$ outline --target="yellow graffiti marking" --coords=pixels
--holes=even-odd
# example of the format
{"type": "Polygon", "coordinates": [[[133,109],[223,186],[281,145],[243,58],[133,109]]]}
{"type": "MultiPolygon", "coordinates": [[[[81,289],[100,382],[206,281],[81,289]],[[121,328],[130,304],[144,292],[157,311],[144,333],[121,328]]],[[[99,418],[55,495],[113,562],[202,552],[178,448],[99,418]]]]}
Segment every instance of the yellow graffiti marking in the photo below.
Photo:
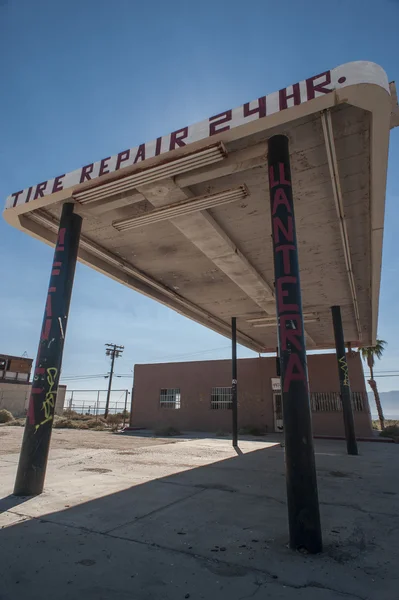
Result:
{"type": "Polygon", "coordinates": [[[341,357],[339,360],[340,367],[342,370],[344,374],[344,378],[343,385],[348,386],[349,386],[349,382],[348,367],[346,362],[345,357],[341,357]]]}
{"type": "Polygon", "coordinates": [[[52,410],[55,406],[56,392],[54,389],[55,384],[55,380],[58,373],[58,368],[47,368],[47,380],[49,387],[42,405],[42,409],[45,417],[44,420],[35,426],[36,432],[40,426],[53,419],[52,410]]]}

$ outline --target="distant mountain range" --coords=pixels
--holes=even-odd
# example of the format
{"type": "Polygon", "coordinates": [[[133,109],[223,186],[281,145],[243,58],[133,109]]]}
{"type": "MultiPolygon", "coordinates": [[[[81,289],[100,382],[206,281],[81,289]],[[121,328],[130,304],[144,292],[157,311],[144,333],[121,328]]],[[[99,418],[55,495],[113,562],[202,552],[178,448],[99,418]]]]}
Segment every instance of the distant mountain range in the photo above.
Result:
{"type": "MultiPolygon", "coordinates": [[[[399,419],[399,390],[393,390],[395,391],[384,392],[380,392],[380,397],[384,415],[386,419],[399,419]]],[[[374,396],[373,392],[368,392],[368,395],[371,413],[373,418],[378,418],[375,405],[374,396]]]]}

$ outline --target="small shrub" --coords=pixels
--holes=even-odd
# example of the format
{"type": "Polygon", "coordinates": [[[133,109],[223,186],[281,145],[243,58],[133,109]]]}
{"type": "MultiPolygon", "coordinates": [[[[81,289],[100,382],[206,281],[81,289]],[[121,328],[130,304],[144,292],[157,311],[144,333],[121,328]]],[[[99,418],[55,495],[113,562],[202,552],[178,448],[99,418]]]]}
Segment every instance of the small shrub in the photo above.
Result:
{"type": "Polygon", "coordinates": [[[79,428],[79,422],[71,419],[65,418],[61,418],[57,420],[55,420],[53,427],[56,428],[77,429],[79,428]]]}
{"type": "Polygon", "coordinates": [[[88,429],[99,430],[104,430],[106,427],[104,422],[102,421],[97,421],[97,420],[92,418],[92,419],[85,421],[84,423],[87,427],[88,429]]]}
{"type": "Polygon", "coordinates": [[[221,430],[218,430],[217,432],[216,430],[215,437],[227,437],[229,434],[225,431],[221,430]]]}
{"type": "Polygon", "coordinates": [[[121,413],[116,413],[118,414],[109,414],[107,418],[107,425],[108,423],[111,427],[112,432],[113,431],[117,431],[122,419],[121,417],[121,413]]]}
{"type": "Polygon", "coordinates": [[[80,417],[81,415],[75,411],[71,409],[68,408],[63,410],[63,416],[67,419],[76,419],[80,417]]]}
{"type": "Polygon", "coordinates": [[[24,418],[17,418],[4,424],[6,426],[17,426],[24,427],[25,425],[26,419],[24,418]]]}
{"type": "Polygon", "coordinates": [[[6,423],[10,422],[14,420],[14,418],[11,412],[5,409],[0,409],[0,423],[6,423]]]}
{"type": "Polygon", "coordinates": [[[181,435],[181,432],[176,428],[172,426],[156,429],[153,434],[158,437],[171,437],[181,435]]]}
{"type": "Polygon", "coordinates": [[[399,439],[399,422],[396,422],[398,423],[392,425],[388,425],[383,431],[381,431],[379,435],[383,437],[389,437],[395,439],[399,439]]]}

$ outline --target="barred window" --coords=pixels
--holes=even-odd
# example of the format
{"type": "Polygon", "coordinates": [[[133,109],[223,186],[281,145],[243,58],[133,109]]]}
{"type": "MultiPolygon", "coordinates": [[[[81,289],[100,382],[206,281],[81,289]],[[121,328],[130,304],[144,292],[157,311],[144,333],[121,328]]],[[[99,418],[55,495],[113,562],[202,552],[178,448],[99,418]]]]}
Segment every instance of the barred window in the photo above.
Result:
{"type": "Polygon", "coordinates": [[[352,406],[354,411],[357,412],[362,412],[367,410],[368,403],[367,394],[364,392],[352,392],[352,406]]]}
{"type": "Polygon", "coordinates": [[[339,392],[314,392],[310,394],[311,408],[312,412],[339,412],[341,409],[341,400],[339,392]]]}
{"type": "MultiPolygon", "coordinates": [[[[314,392],[310,394],[311,408],[312,412],[338,412],[342,411],[342,404],[340,394],[339,392],[314,392]]],[[[362,412],[366,410],[367,406],[367,399],[365,393],[361,392],[352,392],[352,407],[355,412],[362,412]]]]}
{"type": "Polygon", "coordinates": [[[213,387],[211,393],[211,409],[217,410],[226,409],[232,409],[232,400],[231,387],[213,387]]]}
{"type": "Polygon", "coordinates": [[[180,409],[181,405],[181,398],[180,389],[176,388],[170,389],[161,389],[160,394],[160,408],[180,409]]]}

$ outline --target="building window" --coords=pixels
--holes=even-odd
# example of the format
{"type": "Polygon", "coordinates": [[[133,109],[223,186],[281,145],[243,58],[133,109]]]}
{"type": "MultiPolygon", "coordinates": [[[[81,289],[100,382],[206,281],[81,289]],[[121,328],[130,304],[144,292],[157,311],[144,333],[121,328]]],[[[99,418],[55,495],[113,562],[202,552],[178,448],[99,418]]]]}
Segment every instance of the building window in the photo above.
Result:
{"type": "Polygon", "coordinates": [[[231,387],[213,387],[211,393],[211,409],[219,410],[224,409],[232,409],[232,400],[231,387]]]}
{"type": "Polygon", "coordinates": [[[176,388],[172,389],[168,389],[164,388],[166,389],[161,389],[160,394],[160,407],[163,408],[180,409],[181,405],[181,398],[180,389],[176,388]]]}
{"type": "MultiPolygon", "coordinates": [[[[338,412],[342,411],[342,404],[340,394],[339,392],[315,392],[310,394],[311,406],[312,412],[338,412]]],[[[366,410],[367,404],[367,396],[362,392],[352,392],[352,407],[355,412],[362,412],[366,410]]]]}
{"type": "Polygon", "coordinates": [[[368,402],[367,394],[363,392],[352,392],[352,406],[354,411],[357,412],[362,412],[367,410],[368,402]]]}

